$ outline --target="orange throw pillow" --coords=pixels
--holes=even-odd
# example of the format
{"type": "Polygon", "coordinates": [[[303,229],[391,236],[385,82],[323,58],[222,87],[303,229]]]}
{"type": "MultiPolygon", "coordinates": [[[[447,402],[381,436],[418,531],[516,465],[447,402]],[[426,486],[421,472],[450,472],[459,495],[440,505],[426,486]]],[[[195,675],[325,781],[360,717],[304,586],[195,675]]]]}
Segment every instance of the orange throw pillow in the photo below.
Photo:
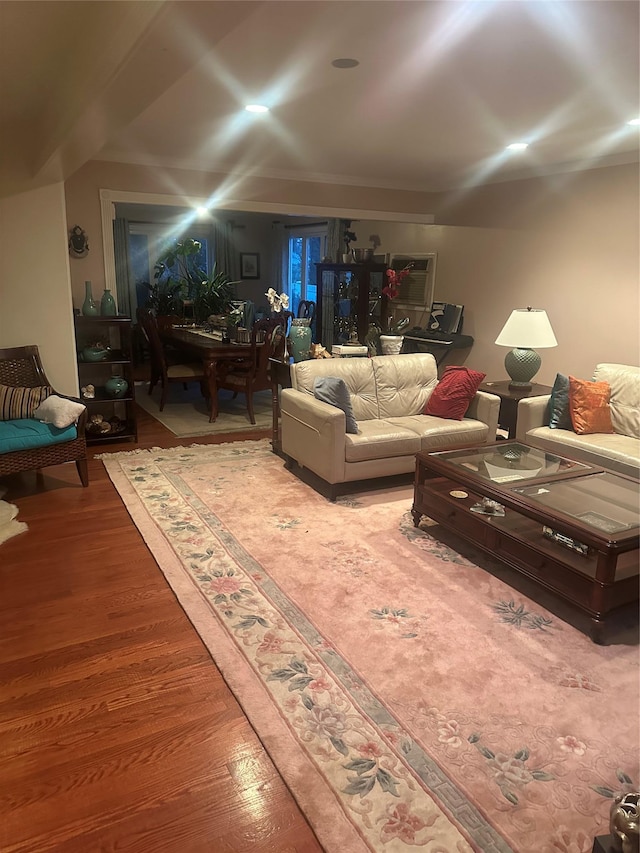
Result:
{"type": "Polygon", "coordinates": [[[614,432],[612,424],[609,404],[610,398],[610,385],[607,381],[594,382],[569,376],[569,392],[570,412],[573,429],[577,434],[610,433],[614,432]]]}

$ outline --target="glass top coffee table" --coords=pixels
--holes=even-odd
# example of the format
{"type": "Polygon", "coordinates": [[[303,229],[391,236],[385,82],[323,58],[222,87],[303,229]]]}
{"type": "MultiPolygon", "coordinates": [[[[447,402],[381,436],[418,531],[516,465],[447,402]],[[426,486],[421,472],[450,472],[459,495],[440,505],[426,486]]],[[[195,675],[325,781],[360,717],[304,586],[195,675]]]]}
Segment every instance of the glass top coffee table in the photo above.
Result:
{"type": "Polygon", "coordinates": [[[640,528],[640,486],[636,480],[513,441],[469,449],[417,454],[412,516],[416,527],[424,514],[587,613],[591,618],[591,637],[601,643],[605,623],[614,611],[639,599],[639,570],[638,551],[640,528]]]}

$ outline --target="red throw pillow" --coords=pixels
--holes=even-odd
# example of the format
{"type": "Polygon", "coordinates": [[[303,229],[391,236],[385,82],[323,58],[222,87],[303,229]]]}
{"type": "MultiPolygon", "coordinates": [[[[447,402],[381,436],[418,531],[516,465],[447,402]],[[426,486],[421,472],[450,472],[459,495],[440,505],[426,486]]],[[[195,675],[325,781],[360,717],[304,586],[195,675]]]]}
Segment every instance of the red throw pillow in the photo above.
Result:
{"type": "Polygon", "coordinates": [[[462,420],[470,404],[486,374],[461,366],[451,366],[447,367],[428,400],[422,414],[451,419],[462,420]]]}
{"type": "Polygon", "coordinates": [[[574,431],[579,435],[598,433],[613,433],[610,409],[610,384],[605,381],[596,382],[579,379],[569,375],[569,404],[571,419],[574,431]]]}

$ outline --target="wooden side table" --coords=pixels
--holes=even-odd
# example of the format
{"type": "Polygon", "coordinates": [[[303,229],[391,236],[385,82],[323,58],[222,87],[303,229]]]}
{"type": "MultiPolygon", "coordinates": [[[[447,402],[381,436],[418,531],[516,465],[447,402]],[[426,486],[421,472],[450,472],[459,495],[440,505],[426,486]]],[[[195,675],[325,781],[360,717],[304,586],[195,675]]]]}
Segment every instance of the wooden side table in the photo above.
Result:
{"type": "Polygon", "coordinates": [[[509,387],[509,380],[484,382],[479,386],[479,390],[499,396],[501,400],[499,415],[499,426],[507,431],[509,439],[515,438],[517,419],[518,403],[522,398],[550,395],[553,387],[540,384],[532,383],[530,389],[513,389],[509,387]]]}
{"type": "Polygon", "coordinates": [[[271,380],[272,400],[272,451],[280,456],[281,452],[280,421],[280,407],[279,392],[280,388],[291,388],[290,366],[289,362],[284,362],[275,358],[269,358],[269,368],[271,380]]]}
{"type": "Polygon", "coordinates": [[[614,853],[615,849],[613,842],[614,841],[613,836],[609,835],[604,836],[599,836],[595,838],[592,850],[592,853],[614,853]]]}

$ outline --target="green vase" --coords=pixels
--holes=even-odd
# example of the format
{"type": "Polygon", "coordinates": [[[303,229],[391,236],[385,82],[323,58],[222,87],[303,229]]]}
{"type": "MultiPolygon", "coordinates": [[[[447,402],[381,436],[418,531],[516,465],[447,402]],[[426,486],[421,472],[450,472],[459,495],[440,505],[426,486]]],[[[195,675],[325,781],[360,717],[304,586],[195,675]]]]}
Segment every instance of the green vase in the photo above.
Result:
{"type": "Polygon", "coordinates": [[[298,362],[310,359],[310,351],[312,340],[312,331],[309,324],[309,319],[293,319],[288,337],[290,344],[290,350],[294,362],[298,362]]]}
{"type": "Polygon", "coordinates": [[[99,312],[98,307],[92,296],[92,290],[91,281],[85,281],[85,298],[82,307],[82,314],[85,316],[98,316],[99,312]]]}
{"type": "Polygon", "coordinates": [[[105,388],[106,392],[110,397],[117,398],[124,396],[128,389],[128,382],[122,377],[118,375],[114,375],[105,381],[105,388]]]}
{"type": "Polygon", "coordinates": [[[105,289],[100,304],[100,316],[116,316],[116,306],[115,301],[109,289],[105,289]]]}

